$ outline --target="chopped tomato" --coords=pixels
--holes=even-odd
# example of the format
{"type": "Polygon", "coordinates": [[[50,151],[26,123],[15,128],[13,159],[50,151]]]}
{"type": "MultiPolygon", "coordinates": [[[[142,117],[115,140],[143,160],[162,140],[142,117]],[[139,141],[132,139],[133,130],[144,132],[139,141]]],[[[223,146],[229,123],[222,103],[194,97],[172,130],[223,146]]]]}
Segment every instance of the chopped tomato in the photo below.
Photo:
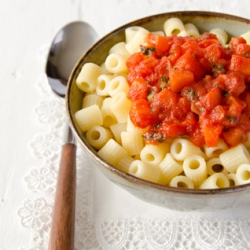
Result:
{"type": "Polygon", "coordinates": [[[245,141],[250,130],[250,47],[243,38],[232,38],[228,47],[221,45],[215,34],[205,33],[196,38],[192,37],[182,37],[173,35],[169,37],[149,33],[139,52],[132,55],[126,63],[129,71],[128,80],[130,87],[128,97],[132,102],[130,113],[130,118],[134,125],[141,128],[147,128],[144,137],[146,143],[158,143],[164,141],[169,137],[180,137],[187,138],[199,147],[205,144],[209,147],[217,146],[219,138],[224,139],[228,146],[232,147],[245,141]]]}
{"type": "Polygon", "coordinates": [[[245,142],[247,141],[247,137],[243,130],[239,127],[234,127],[222,133],[223,140],[224,139],[228,145],[232,147],[245,142]]]}
{"type": "Polygon", "coordinates": [[[204,75],[206,71],[206,70],[202,63],[196,58],[194,54],[193,55],[189,52],[186,52],[186,53],[179,57],[176,61],[174,67],[181,69],[184,69],[192,72],[194,76],[194,80],[197,81],[201,80],[204,75]]]}
{"type": "Polygon", "coordinates": [[[185,87],[194,83],[194,76],[193,72],[189,71],[190,70],[180,69],[175,69],[171,70],[169,75],[170,79],[170,81],[169,83],[171,91],[175,92],[179,92],[185,87]]]}
{"type": "Polygon", "coordinates": [[[201,103],[202,107],[209,111],[210,111],[216,107],[216,106],[220,104],[222,98],[221,91],[220,92],[219,88],[215,87],[216,88],[211,89],[206,95],[202,96],[200,103],[201,103]]]}
{"type": "Polygon", "coordinates": [[[229,68],[230,68],[231,71],[238,71],[247,76],[250,76],[250,58],[246,58],[238,55],[232,55],[232,56],[229,68]]]}
{"type": "Polygon", "coordinates": [[[157,51],[158,50],[163,53],[168,53],[170,47],[173,42],[173,38],[172,37],[168,37],[155,34],[149,33],[147,38],[146,39],[146,43],[147,41],[150,45],[154,45],[154,47],[157,51]]]}
{"type": "Polygon", "coordinates": [[[128,98],[134,101],[137,100],[142,99],[146,99],[148,95],[148,90],[149,88],[146,82],[143,78],[140,78],[132,82],[131,86],[128,93],[128,98]]]}
{"type": "Polygon", "coordinates": [[[144,55],[140,52],[136,52],[138,53],[135,53],[128,58],[126,62],[126,64],[128,71],[133,71],[133,70],[138,64],[144,60],[144,55]]]}
{"type": "Polygon", "coordinates": [[[149,103],[144,99],[140,99],[133,102],[132,103],[132,104],[129,115],[131,120],[134,125],[141,128],[145,128],[148,126],[153,124],[153,116],[152,116],[149,103]]]}

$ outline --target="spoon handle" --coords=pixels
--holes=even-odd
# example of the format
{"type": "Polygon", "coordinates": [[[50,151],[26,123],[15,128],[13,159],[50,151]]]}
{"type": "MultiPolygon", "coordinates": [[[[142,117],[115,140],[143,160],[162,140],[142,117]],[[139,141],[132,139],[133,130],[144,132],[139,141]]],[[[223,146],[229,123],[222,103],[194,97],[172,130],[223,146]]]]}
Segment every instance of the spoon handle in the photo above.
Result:
{"type": "Polygon", "coordinates": [[[57,186],[55,198],[54,208],[52,216],[52,222],[50,235],[49,246],[49,250],[74,250],[74,240],[75,208],[76,180],[76,145],[69,143],[63,144],[60,163],[58,175],[57,186]]]}

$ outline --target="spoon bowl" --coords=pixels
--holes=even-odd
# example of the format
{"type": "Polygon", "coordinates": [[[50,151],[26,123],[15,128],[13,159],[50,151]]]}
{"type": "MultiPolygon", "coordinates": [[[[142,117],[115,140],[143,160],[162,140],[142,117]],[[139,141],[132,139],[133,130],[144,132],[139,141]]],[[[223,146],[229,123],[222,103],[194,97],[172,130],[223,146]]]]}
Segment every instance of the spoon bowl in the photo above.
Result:
{"type": "MultiPolygon", "coordinates": [[[[74,234],[75,212],[76,173],[76,146],[74,137],[70,127],[68,125],[64,137],[66,140],[62,148],[55,198],[49,243],[49,250],[64,250],[74,250],[74,234]]],[[[90,25],[84,22],[76,21],[64,26],[56,35],[53,41],[48,55],[46,67],[46,72],[50,86],[55,93],[61,97],[65,97],[68,80],[71,72],[80,57],[84,54],[87,49],[93,45],[98,38],[98,36],[90,25]]]]}
{"type": "Polygon", "coordinates": [[[46,68],[46,72],[50,86],[51,86],[52,90],[60,96],[65,97],[67,83],[72,70],[74,66],[82,55],[87,51],[87,49],[97,41],[98,37],[96,33],[90,25],[85,22],[77,21],[68,24],[61,29],[56,35],[52,43],[47,60],[46,68]]]}

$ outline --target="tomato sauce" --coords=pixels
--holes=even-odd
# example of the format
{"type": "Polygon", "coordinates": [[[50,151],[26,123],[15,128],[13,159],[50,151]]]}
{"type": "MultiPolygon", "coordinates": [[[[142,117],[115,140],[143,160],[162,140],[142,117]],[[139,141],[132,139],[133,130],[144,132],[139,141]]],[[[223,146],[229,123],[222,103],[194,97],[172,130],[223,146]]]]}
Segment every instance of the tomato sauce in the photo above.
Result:
{"type": "Polygon", "coordinates": [[[243,38],[231,38],[229,45],[223,48],[215,35],[210,33],[204,33],[197,38],[191,37],[179,37],[175,35],[168,37],[150,33],[140,51],[132,55],[127,61],[127,67],[129,71],[128,80],[130,87],[128,96],[132,103],[130,111],[130,118],[134,125],[141,128],[147,128],[143,135],[145,142],[154,144],[165,141],[169,138],[180,137],[188,139],[198,146],[206,145],[210,147],[216,146],[220,137],[231,147],[247,141],[247,134],[250,130],[250,47],[243,38]]]}

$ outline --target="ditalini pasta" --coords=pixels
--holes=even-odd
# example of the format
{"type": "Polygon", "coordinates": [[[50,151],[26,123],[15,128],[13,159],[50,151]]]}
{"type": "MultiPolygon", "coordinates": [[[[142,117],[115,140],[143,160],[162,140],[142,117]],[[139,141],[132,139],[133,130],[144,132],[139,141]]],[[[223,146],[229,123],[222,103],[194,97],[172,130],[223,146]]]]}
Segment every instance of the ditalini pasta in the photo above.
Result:
{"type": "Polygon", "coordinates": [[[76,80],[76,85],[77,83],[78,88],[85,92],[91,92],[95,90],[97,83],[97,79],[100,75],[102,71],[101,72],[101,68],[97,65],[93,63],[87,63],[85,64],[84,64],[76,80]]]}
{"type": "Polygon", "coordinates": [[[173,177],[173,178],[169,184],[169,186],[173,187],[184,188],[194,189],[194,185],[192,181],[192,180],[185,176],[180,175],[178,176],[173,177]]]}
{"type": "MultiPolygon", "coordinates": [[[[244,141],[236,145],[230,144],[232,139],[237,138],[239,131],[238,127],[232,134],[228,133],[228,129],[214,144],[214,138],[210,136],[205,137],[203,145],[198,146],[196,141],[183,136],[184,123],[189,125],[188,129],[192,130],[194,126],[193,119],[206,109],[211,117],[217,122],[222,116],[222,106],[217,102],[222,98],[219,87],[228,84],[226,80],[222,83],[225,71],[223,61],[218,65],[213,61],[205,58],[202,65],[196,62],[200,54],[191,55],[192,50],[196,45],[187,47],[200,37],[201,47],[206,45],[206,35],[202,36],[195,25],[191,23],[184,23],[178,18],[169,18],[163,25],[162,29],[151,33],[147,29],[137,26],[130,27],[125,30],[125,40],[114,44],[109,50],[105,61],[100,65],[89,63],[84,64],[76,80],[76,86],[85,93],[82,103],[82,108],[75,113],[75,120],[89,144],[97,150],[97,154],[107,162],[124,172],[148,181],[177,188],[190,188],[211,189],[224,188],[250,183],[250,131],[244,135],[239,134],[239,139],[244,141]],[[174,127],[163,128],[161,120],[151,127],[152,117],[147,112],[158,112],[158,116],[167,124],[176,118],[173,114],[176,110],[178,105],[182,105],[177,114],[178,119],[182,119],[189,111],[184,104],[188,101],[192,101],[191,110],[194,115],[189,115],[187,119],[176,123],[174,127]],[[215,72],[221,79],[213,83],[212,92],[207,91],[212,86],[207,83],[213,79],[208,77],[202,82],[207,88],[205,92],[196,85],[188,85],[197,80],[203,72],[206,65],[211,65],[210,71],[215,72]],[[187,37],[191,37],[182,49],[187,51],[185,55],[196,67],[190,74],[190,66],[185,63],[184,57],[180,55],[180,45],[187,37]],[[160,48],[168,57],[168,61],[163,57],[161,64],[154,65],[155,61],[149,58],[143,62],[143,56],[155,55],[157,59],[162,55],[155,50],[160,48]],[[172,37],[176,38],[184,37],[177,45],[170,48],[168,53],[164,51],[163,43],[172,37]],[[140,65],[140,77],[136,78],[129,70],[131,56],[140,65]],[[138,116],[143,114],[144,119],[139,120],[130,112],[136,110],[138,116]],[[148,106],[147,101],[155,100],[155,105],[148,106]],[[149,37],[154,47],[147,47],[149,37]],[[160,80],[156,81],[156,75],[160,72],[161,76],[160,80]],[[166,111],[173,116],[164,118],[166,111]],[[135,87],[140,88],[137,93],[132,92],[135,87]],[[165,93],[156,97],[157,88],[159,92],[165,93]],[[150,81],[154,82],[153,87],[148,85],[150,81]],[[210,99],[209,94],[214,95],[215,99],[210,99]],[[181,93],[181,99],[177,98],[178,93],[181,93]],[[146,71],[147,66],[152,71],[146,71]],[[203,98],[198,97],[202,92],[203,98]],[[172,105],[168,110],[168,103],[172,105]],[[172,85],[174,80],[177,85],[172,85]],[[136,109],[138,104],[141,109],[136,109]],[[178,136],[172,136],[173,132],[178,136]],[[161,68],[164,62],[165,67],[161,68]],[[180,75],[175,75],[176,71],[180,75]]],[[[225,124],[229,124],[229,129],[236,122],[235,110],[243,109],[237,101],[237,97],[232,97],[229,93],[231,89],[239,95],[244,87],[237,85],[229,87],[222,93],[227,99],[223,105],[235,104],[234,109],[229,106],[225,109],[225,124]]],[[[229,48],[229,37],[226,31],[215,27],[209,31],[213,39],[217,36],[217,42],[208,41],[217,49],[214,55],[210,50],[209,52],[214,61],[217,55],[219,42],[224,49],[229,48]]],[[[201,127],[207,134],[220,131],[220,127],[211,128],[202,120],[201,127]]],[[[244,52],[243,47],[250,50],[250,31],[241,35],[245,40],[247,45],[242,46],[238,53],[244,52]]],[[[240,82],[240,77],[238,73],[234,77],[233,83],[240,82]]],[[[196,130],[197,138],[200,139],[200,130],[196,130]]],[[[244,74],[245,69],[240,68],[236,70],[244,74]]],[[[232,59],[237,60],[237,55],[232,59]]],[[[238,65],[236,60],[234,67],[238,65]]],[[[246,98],[250,99],[250,94],[246,98]]]]}
{"type": "Polygon", "coordinates": [[[207,177],[207,174],[206,163],[204,159],[204,158],[199,155],[193,155],[186,158],[183,163],[183,168],[185,175],[193,181],[195,187],[198,188],[201,184],[207,177]]]}
{"type": "Polygon", "coordinates": [[[237,169],[236,174],[236,178],[239,184],[243,184],[250,183],[250,164],[244,164],[240,165],[237,169]]]}

